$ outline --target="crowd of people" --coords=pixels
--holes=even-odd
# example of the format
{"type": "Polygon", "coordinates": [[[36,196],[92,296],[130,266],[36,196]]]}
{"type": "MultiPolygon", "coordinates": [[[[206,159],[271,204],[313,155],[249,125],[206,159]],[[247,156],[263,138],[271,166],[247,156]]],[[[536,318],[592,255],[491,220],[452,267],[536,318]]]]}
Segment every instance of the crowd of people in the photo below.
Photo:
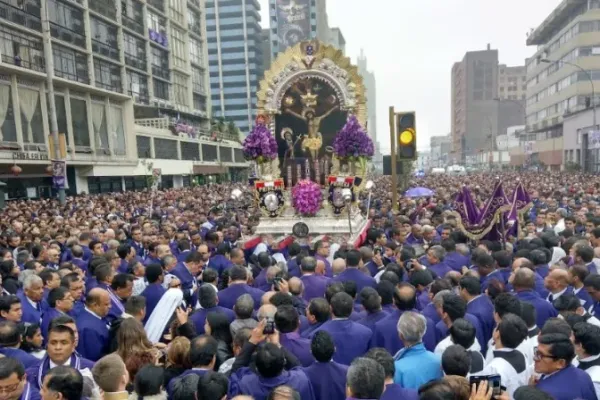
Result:
{"type": "Polygon", "coordinates": [[[360,200],[371,221],[365,243],[357,249],[322,236],[308,245],[287,241],[285,247],[265,235],[251,248],[247,241],[260,221],[251,192],[241,185],[225,184],[156,191],[130,192],[69,198],[63,207],[55,199],[9,201],[0,217],[0,400],[82,399],[308,400],[379,399],[475,400],[496,399],[537,400],[600,400],[600,177],[565,173],[531,174],[499,173],[508,194],[520,179],[534,203],[519,227],[522,234],[499,241],[470,240],[453,214],[453,199],[464,184],[469,186],[479,207],[490,197],[497,175],[475,174],[464,176],[433,175],[411,181],[411,185],[434,189],[434,197],[414,199],[399,196],[398,210],[394,210],[389,176],[375,179],[371,202],[360,200]],[[231,200],[230,193],[235,187],[244,190],[243,198],[231,200]]]}

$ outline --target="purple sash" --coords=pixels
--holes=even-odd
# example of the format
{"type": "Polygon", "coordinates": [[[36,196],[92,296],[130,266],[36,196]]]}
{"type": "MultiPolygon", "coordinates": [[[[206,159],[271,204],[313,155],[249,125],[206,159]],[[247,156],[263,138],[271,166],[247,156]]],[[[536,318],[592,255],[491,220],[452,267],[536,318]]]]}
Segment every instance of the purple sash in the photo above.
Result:
{"type": "MultiPolygon", "coordinates": [[[[50,359],[46,354],[42,360],[38,369],[38,383],[40,390],[43,386],[44,367],[47,363],[48,371],[50,368],[50,359]]],[[[69,365],[75,369],[79,370],[81,366],[81,359],[77,354],[73,354],[70,359],[69,365]]]]}

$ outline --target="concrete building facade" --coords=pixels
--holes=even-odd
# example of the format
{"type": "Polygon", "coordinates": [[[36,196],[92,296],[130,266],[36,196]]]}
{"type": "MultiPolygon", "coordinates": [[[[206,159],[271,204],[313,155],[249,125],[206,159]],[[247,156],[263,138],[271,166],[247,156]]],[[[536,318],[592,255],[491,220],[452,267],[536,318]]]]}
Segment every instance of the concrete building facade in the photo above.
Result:
{"type": "Polygon", "coordinates": [[[432,136],[430,139],[430,163],[432,168],[446,167],[450,165],[449,163],[450,159],[450,154],[452,146],[451,136],[449,133],[448,135],[438,136],[432,136]]]}
{"type": "Polygon", "coordinates": [[[344,37],[340,28],[335,27],[330,29],[330,33],[328,43],[339,49],[344,53],[345,53],[346,42],[344,37]]]}
{"type": "Polygon", "coordinates": [[[377,130],[377,92],[375,75],[373,71],[369,71],[367,63],[367,58],[362,49],[357,61],[357,68],[363,79],[366,88],[368,116],[367,121],[367,130],[375,145],[375,155],[373,158],[373,162],[377,170],[383,170],[383,157],[380,150],[380,145],[377,130]]]}
{"type": "Polygon", "coordinates": [[[526,81],[526,66],[520,66],[510,67],[501,63],[499,66],[498,89],[498,99],[503,100],[526,101],[526,92],[527,88],[526,81]]]}
{"type": "MultiPolygon", "coordinates": [[[[563,0],[544,22],[529,34],[527,44],[538,48],[527,63],[527,98],[526,102],[527,116],[526,123],[528,132],[535,135],[535,140],[555,144],[542,146],[548,154],[534,153],[534,157],[545,160],[554,169],[559,169],[564,162],[563,156],[567,154],[570,160],[577,160],[588,170],[598,163],[597,154],[590,149],[588,135],[589,130],[582,130],[579,149],[572,148],[572,139],[561,139],[566,133],[564,123],[573,114],[600,104],[600,93],[594,93],[591,81],[600,81],[600,60],[597,56],[600,52],[600,0],[583,1],[573,0],[563,0]],[[569,146],[563,149],[563,143],[569,146]],[[580,157],[576,158],[578,149],[580,157]],[[571,159],[571,149],[574,155],[571,159]]],[[[579,116],[573,120],[580,120],[579,116]]],[[[589,123],[590,128],[594,123],[589,123]]]]}
{"type": "Polygon", "coordinates": [[[206,0],[206,23],[212,106],[214,117],[223,118],[227,121],[233,121],[243,134],[247,134],[253,125],[256,114],[256,93],[259,82],[263,74],[263,50],[260,5],[257,0],[206,0]]]}

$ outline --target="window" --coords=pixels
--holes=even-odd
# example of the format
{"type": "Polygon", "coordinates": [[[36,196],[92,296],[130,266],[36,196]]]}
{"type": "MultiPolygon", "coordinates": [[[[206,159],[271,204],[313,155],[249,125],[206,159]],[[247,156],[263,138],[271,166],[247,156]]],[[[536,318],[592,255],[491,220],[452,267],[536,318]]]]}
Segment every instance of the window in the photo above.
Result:
{"type": "Polygon", "coordinates": [[[118,92],[122,92],[121,71],[120,67],[111,63],[98,59],[94,59],[95,83],[96,86],[107,90],[118,92]]]}
{"type": "Polygon", "coordinates": [[[194,11],[190,9],[188,9],[188,27],[190,31],[200,35],[202,34],[201,27],[201,22],[199,14],[194,11]]]}
{"type": "Polygon", "coordinates": [[[171,29],[171,43],[173,59],[174,66],[184,69],[186,68],[187,64],[185,52],[184,36],[181,30],[173,27],[171,29]]]}
{"type": "Polygon", "coordinates": [[[148,12],[147,15],[148,28],[153,30],[163,35],[166,35],[166,22],[164,18],[157,15],[151,12],[148,12]]]}
{"type": "Polygon", "coordinates": [[[154,46],[151,46],[151,56],[152,72],[154,76],[169,80],[170,79],[168,56],[168,52],[154,46]]]}
{"type": "Polygon", "coordinates": [[[16,65],[22,67],[39,71],[43,71],[45,63],[43,53],[43,48],[41,40],[33,36],[22,34],[18,31],[4,27],[0,27],[0,53],[2,56],[2,62],[16,65]]]}
{"type": "Polygon", "coordinates": [[[203,60],[202,47],[201,43],[197,40],[192,38],[190,38],[190,60],[191,62],[199,65],[203,65],[203,60]]]}
{"type": "Polygon", "coordinates": [[[174,72],[173,77],[173,101],[177,104],[187,107],[189,106],[188,101],[188,79],[183,75],[174,72]]]}
{"type": "Polygon", "coordinates": [[[194,94],[193,97],[193,108],[196,110],[202,111],[206,111],[206,100],[204,96],[196,94],[194,94]]]}
{"type": "Polygon", "coordinates": [[[184,21],[184,16],[183,12],[184,8],[182,2],[184,0],[169,0],[170,8],[170,15],[171,19],[181,25],[183,25],[184,21]]]}
{"type": "Polygon", "coordinates": [[[151,158],[151,140],[149,137],[141,136],[136,136],[137,148],[137,154],[138,158],[151,158]]]}
{"type": "Polygon", "coordinates": [[[83,14],[81,10],[75,7],[72,7],[60,1],[54,0],[47,0],[47,4],[50,23],[69,29],[80,34],[84,34],[83,14]]]}
{"type": "Polygon", "coordinates": [[[59,45],[53,44],[53,51],[55,74],[59,77],[84,83],[89,83],[87,56],[83,54],[59,45]]]}
{"type": "Polygon", "coordinates": [[[127,82],[128,94],[133,97],[135,102],[147,104],[148,102],[148,96],[147,77],[141,74],[128,70],[126,74],[127,76],[127,82]]]}
{"type": "Polygon", "coordinates": [[[155,97],[160,99],[169,100],[169,83],[156,79],[153,80],[154,91],[154,95],[155,97]]]}
{"type": "Polygon", "coordinates": [[[123,37],[125,60],[126,64],[132,67],[136,68],[140,70],[146,71],[146,54],[145,43],[141,40],[129,34],[125,33],[124,32],[123,37]]]}
{"type": "Polygon", "coordinates": [[[122,18],[123,26],[136,32],[143,35],[144,34],[143,19],[143,5],[139,1],[135,0],[122,0],[122,18]]]}
{"type": "Polygon", "coordinates": [[[204,83],[204,76],[203,72],[200,68],[192,67],[192,75],[193,87],[193,91],[200,93],[204,93],[205,92],[204,83]]]}
{"type": "Polygon", "coordinates": [[[90,140],[87,113],[87,104],[85,100],[71,97],[70,100],[71,105],[72,125],[75,144],[77,146],[90,147],[90,140]]]}
{"type": "Polygon", "coordinates": [[[180,142],[181,152],[181,156],[182,160],[191,160],[189,161],[199,160],[199,147],[198,143],[194,143],[182,141],[180,142]]]}
{"type": "Polygon", "coordinates": [[[117,40],[117,29],[116,27],[103,22],[93,17],[90,17],[92,40],[92,47],[94,52],[113,59],[115,60],[119,60],[119,44],[117,40]]]}
{"type": "Polygon", "coordinates": [[[176,140],[162,139],[154,139],[155,149],[155,159],[167,159],[174,160],[178,159],[178,143],[176,140]]]}

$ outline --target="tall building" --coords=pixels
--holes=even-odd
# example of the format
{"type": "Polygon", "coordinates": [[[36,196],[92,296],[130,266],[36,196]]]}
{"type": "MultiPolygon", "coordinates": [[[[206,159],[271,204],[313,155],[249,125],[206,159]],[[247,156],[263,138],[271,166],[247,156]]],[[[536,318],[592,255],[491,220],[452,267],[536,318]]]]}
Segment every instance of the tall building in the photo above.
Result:
{"type": "Polygon", "coordinates": [[[377,169],[383,170],[383,157],[380,150],[380,145],[377,134],[377,114],[376,81],[374,72],[368,70],[367,65],[367,58],[362,49],[357,61],[357,68],[363,79],[367,95],[367,109],[368,113],[367,117],[367,130],[373,141],[375,146],[375,155],[373,159],[374,164],[377,169]]]}
{"type": "Polygon", "coordinates": [[[306,40],[317,39],[325,43],[329,43],[330,35],[326,7],[326,0],[269,0],[270,30],[270,43],[272,59],[275,59],[279,53],[284,51],[289,47],[306,40]]]}
{"type": "Polygon", "coordinates": [[[242,133],[248,134],[256,116],[256,94],[258,85],[263,73],[263,53],[260,7],[258,0],[206,0],[206,19],[212,107],[214,117],[221,118],[235,123],[242,133]]]}
{"type": "Polygon", "coordinates": [[[153,173],[161,175],[163,187],[183,186],[203,170],[193,171],[192,167],[224,163],[222,169],[244,165],[238,145],[224,137],[211,135],[209,128],[210,100],[207,96],[208,75],[203,1],[197,0],[92,0],[0,0],[0,130],[2,141],[0,148],[0,179],[7,183],[6,191],[9,198],[47,197],[53,194],[52,181],[46,171],[55,155],[50,153],[50,111],[46,71],[50,64],[46,59],[45,50],[52,54],[57,125],[66,139],[67,189],[69,193],[121,191],[146,187],[147,177],[153,173]],[[47,15],[50,29],[42,29],[47,15]]]}
{"type": "Polygon", "coordinates": [[[515,100],[522,101],[526,100],[526,66],[520,66],[510,67],[506,65],[502,64],[499,66],[498,87],[498,98],[501,100],[515,100]]]}
{"type": "Polygon", "coordinates": [[[261,34],[262,60],[263,70],[265,71],[269,70],[272,60],[271,48],[270,41],[270,29],[268,28],[263,29],[261,34]]]}
{"type": "Polygon", "coordinates": [[[442,136],[432,136],[430,139],[430,166],[439,168],[440,167],[445,167],[449,166],[449,159],[451,148],[451,137],[449,134],[442,136]]]}
{"type": "Polygon", "coordinates": [[[589,170],[589,163],[598,164],[598,150],[590,150],[594,146],[589,146],[588,132],[593,129],[593,106],[599,104],[598,83],[600,79],[600,60],[597,55],[600,50],[600,0],[583,1],[563,0],[541,24],[527,36],[527,45],[538,47],[527,63],[527,96],[526,105],[527,117],[526,121],[527,135],[523,141],[534,142],[526,155],[521,148],[514,152],[514,163],[519,164],[528,159],[530,163],[538,162],[554,169],[560,169],[563,162],[572,162],[582,165],[589,170]],[[578,115],[571,131],[564,131],[563,122],[576,114],[586,113],[585,116],[578,115]],[[590,79],[596,82],[596,91],[592,85],[590,79]]]}
{"type": "Polygon", "coordinates": [[[452,163],[466,163],[480,153],[494,150],[495,136],[506,131],[507,126],[519,125],[524,119],[523,99],[514,98],[516,92],[513,84],[518,67],[499,66],[498,59],[498,51],[493,49],[488,45],[486,50],[480,51],[467,52],[462,61],[455,63],[452,69],[452,97],[451,104],[452,148],[451,157],[452,163]],[[503,89],[506,94],[500,95],[503,89]],[[500,70],[504,70],[504,74],[500,74],[500,70]]]}
{"type": "Polygon", "coordinates": [[[335,27],[330,29],[330,32],[329,39],[328,43],[339,49],[344,53],[345,53],[345,48],[346,42],[340,28],[335,27]]]}

